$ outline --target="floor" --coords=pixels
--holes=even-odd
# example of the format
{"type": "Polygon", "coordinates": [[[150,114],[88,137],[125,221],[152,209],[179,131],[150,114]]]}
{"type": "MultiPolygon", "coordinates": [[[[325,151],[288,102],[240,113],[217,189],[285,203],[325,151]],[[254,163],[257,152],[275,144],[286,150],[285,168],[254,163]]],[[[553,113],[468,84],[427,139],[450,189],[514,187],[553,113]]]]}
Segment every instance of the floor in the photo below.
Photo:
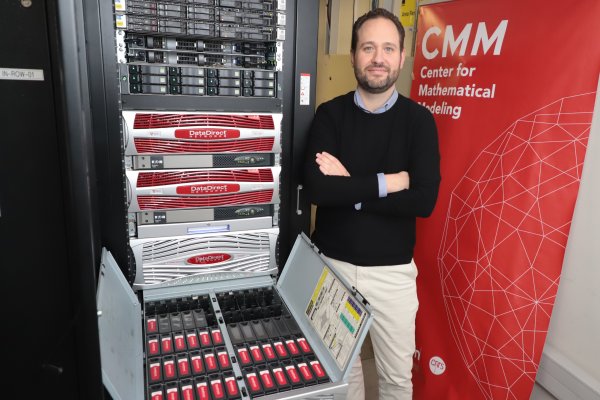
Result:
{"type": "MultiPolygon", "coordinates": [[[[369,399],[376,399],[378,390],[377,385],[377,377],[373,355],[373,349],[368,334],[361,351],[361,354],[363,369],[365,376],[365,387],[366,397],[369,399]]],[[[557,399],[542,387],[536,384],[534,387],[530,400],[555,400],[557,399]]]]}

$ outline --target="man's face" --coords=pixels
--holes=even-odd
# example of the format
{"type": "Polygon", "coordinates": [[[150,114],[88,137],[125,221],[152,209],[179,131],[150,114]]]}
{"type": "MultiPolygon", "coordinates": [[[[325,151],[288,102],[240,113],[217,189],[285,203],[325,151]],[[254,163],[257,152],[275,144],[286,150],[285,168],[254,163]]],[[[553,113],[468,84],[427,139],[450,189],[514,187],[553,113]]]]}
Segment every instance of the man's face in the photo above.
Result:
{"type": "Polygon", "coordinates": [[[368,93],[384,93],[395,84],[403,65],[405,56],[404,51],[400,49],[400,35],[394,23],[385,18],[376,18],[365,21],[358,32],[358,38],[355,51],[351,54],[351,59],[358,85],[368,93]]]}

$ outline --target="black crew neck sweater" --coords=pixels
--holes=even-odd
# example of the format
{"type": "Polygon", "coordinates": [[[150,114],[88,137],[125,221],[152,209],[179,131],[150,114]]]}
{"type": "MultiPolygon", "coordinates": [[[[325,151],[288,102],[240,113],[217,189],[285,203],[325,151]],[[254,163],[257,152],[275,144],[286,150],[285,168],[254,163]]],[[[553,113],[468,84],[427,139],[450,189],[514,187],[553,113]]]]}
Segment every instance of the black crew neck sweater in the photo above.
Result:
{"type": "Polygon", "coordinates": [[[437,197],[440,179],[437,131],[432,115],[427,109],[400,95],[395,104],[388,110],[379,114],[371,114],[360,109],[354,102],[354,91],[324,103],[318,107],[311,128],[307,149],[304,173],[304,184],[310,201],[317,206],[315,230],[311,238],[321,252],[330,257],[362,266],[407,264],[412,260],[415,241],[416,217],[428,217],[433,210],[437,197]],[[410,178],[410,188],[379,199],[377,173],[395,173],[407,170],[410,178]],[[316,153],[325,151],[338,158],[350,173],[350,177],[326,176],[321,173],[315,161],[316,153]],[[359,211],[354,207],[358,202],[363,206],[359,211]]]}

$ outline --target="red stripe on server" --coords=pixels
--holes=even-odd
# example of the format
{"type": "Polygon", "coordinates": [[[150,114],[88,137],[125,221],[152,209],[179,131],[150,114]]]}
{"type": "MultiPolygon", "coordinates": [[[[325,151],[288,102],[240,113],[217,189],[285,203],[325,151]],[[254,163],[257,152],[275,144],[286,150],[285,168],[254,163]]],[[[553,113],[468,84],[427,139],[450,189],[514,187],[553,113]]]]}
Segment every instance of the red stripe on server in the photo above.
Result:
{"type": "Polygon", "coordinates": [[[238,128],[273,129],[274,123],[272,115],[233,115],[193,114],[163,114],[139,113],[135,115],[134,124],[134,129],[142,129],[161,128],[191,126],[218,126],[238,128]]]}
{"type": "Polygon", "coordinates": [[[254,182],[273,182],[273,176],[271,168],[263,168],[251,170],[244,169],[240,170],[220,170],[204,171],[150,172],[143,172],[139,173],[136,184],[138,188],[147,187],[201,182],[212,181],[254,182]]]}
{"type": "Polygon", "coordinates": [[[176,209],[202,207],[209,207],[225,205],[259,204],[268,203],[272,200],[273,194],[273,190],[264,190],[250,193],[242,193],[227,195],[221,195],[197,197],[150,196],[138,196],[138,203],[141,210],[162,209],[176,209]]]}

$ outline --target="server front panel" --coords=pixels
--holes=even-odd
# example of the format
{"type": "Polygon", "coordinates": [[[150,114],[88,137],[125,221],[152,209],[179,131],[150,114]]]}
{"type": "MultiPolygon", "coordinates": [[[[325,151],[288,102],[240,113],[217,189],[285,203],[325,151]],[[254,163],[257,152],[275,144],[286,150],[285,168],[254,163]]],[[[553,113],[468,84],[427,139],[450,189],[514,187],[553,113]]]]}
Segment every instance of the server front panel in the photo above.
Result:
{"type": "MultiPolygon", "coordinates": [[[[152,243],[181,242],[208,234],[236,235],[239,231],[251,234],[263,230],[277,231],[279,225],[281,160],[282,156],[282,76],[286,22],[286,2],[279,0],[226,1],[222,0],[171,0],[167,1],[115,0],[113,11],[115,53],[117,64],[123,150],[124,181],[127,203],[127,229],[131,248],[148,247],[147,239],[155,239],[152,243]],[[255,106],[260,99],[270,99],[269,108],[255,106]],[[181,106],[172,106],[174,98],[181,106]]],[[[154,277],[144,276],[153,268],[144,256],[129,256],[138,274],[134,280],[141,286],[155,281],[154,277]]],[[[176,264],[181,268],[201,274],[201,267],[189,261],[220,250],[218,244],[210,244],[176,264]]],[[[212,264],[206,270],[225,269],[241,260],[238,252],[227,251],[227,262],[212,264]]],[[[277,270],[276,255],[270,254],[268,267],[277,270]]],[[[251,252],[262,253],[260,245],[251,252]]],[[[264,268],[255,271],[263,274],[264,268]]]]}
{"type": "Polygon", "coordinates": [[[147,399],[153,400],[174,399],[228,399],[255,398],[265,395],[280,393],[284,396],[290,391],[330,382],[329,376],[274,286],[261,287],[149,301],[144,304],[144,342],[146,357],[145,368],[146,378],[145,390],[147,399]]]}

